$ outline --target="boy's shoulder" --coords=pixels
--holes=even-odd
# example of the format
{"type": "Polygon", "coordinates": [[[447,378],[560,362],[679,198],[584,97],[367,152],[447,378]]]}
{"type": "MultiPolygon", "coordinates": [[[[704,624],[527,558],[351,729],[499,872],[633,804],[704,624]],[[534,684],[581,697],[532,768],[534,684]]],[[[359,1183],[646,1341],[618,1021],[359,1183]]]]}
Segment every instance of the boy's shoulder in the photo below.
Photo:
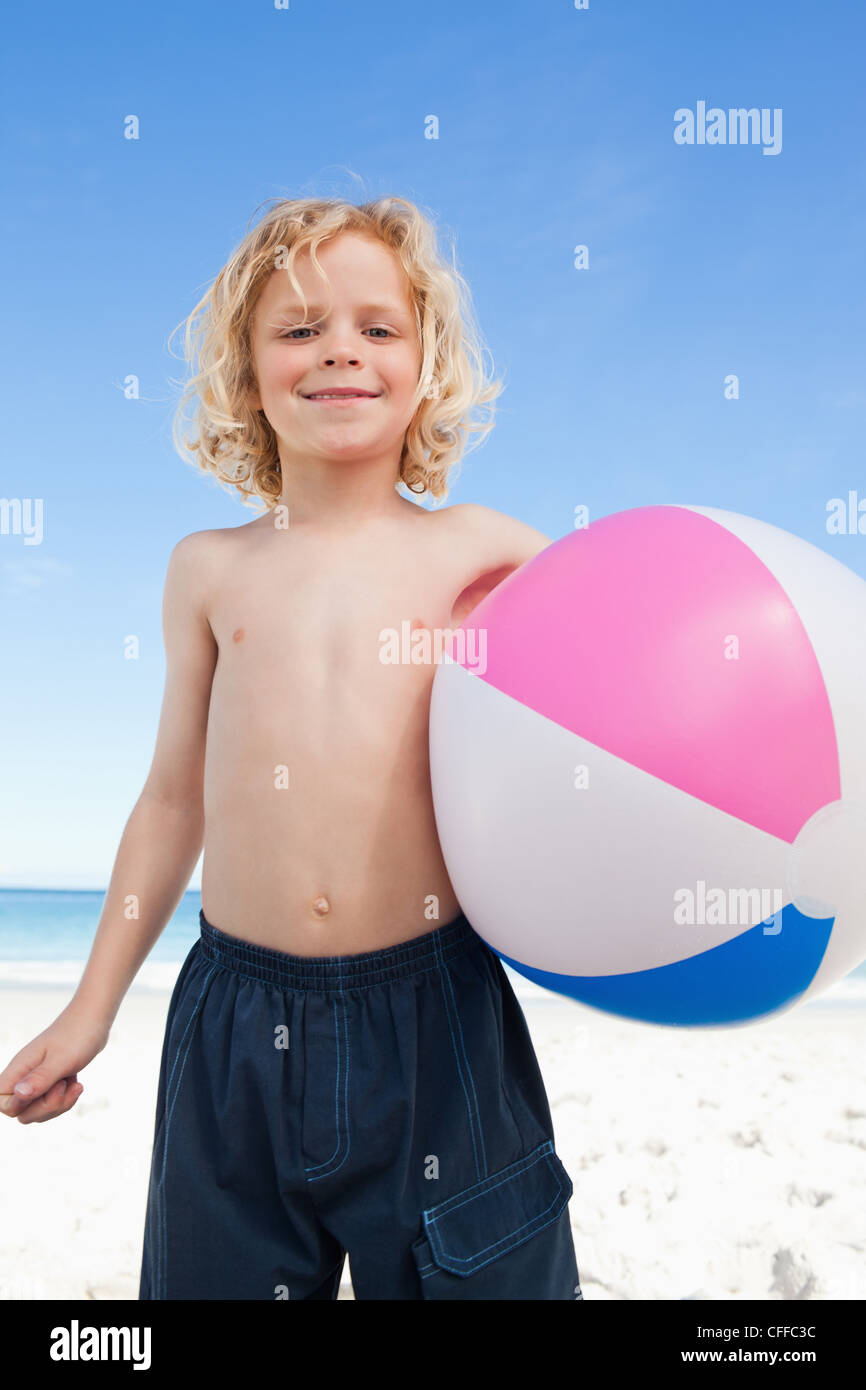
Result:
{"type": "Polygon", "coordinates": [[[189,533],[176,542],[171,553],[171,560],[180,565],[199,566],[211,557],[216,558],[224,554],[231,547],[236,547],[249,539],[254,521],[237,526],[207,529],[189,533]]]}
{"type": "Polygon", "coordinates": [[[454,530],[467,537],[478,552],[492,564],[520,566],[551,543],[551,539],[535,528],[509,515],[477,503],[459,503],[442,510],[441,516],[448,517],[454,530]]]}
{"type": "Polygon", "coordinates": [[[171,597],[192,602],[196,607],[205,609],[217,583],[237,556],[236,548],[240,540],[238,533],[246,530],[246,526],[208,529],[189,533],[175,543],[169,557],[166,573],[166,593],[171,597]]]}
{"type": "Polygon", "coordinates": [[[249,522],[238,525],[194,531],[181,538],[176,544],[176,548],[182,547],[190,551],[200,552],[241,538],[252,530],[264,518],[260,516],[249,522]]]}

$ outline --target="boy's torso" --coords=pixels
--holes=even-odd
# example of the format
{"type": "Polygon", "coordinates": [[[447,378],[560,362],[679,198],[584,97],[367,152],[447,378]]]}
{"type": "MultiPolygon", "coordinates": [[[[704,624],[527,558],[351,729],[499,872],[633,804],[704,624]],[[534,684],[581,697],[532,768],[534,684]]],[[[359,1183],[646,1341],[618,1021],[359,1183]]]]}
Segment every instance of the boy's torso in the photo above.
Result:
{"type": "Polygon", "coordinates": [[[204,779],[205,827],[202,900],[207,921],[234,936],[298,955],[343,955],[378,949],[422,934],[450,922],[460,911],[441,853],[433,813],[428,750],[429,704],[436,663],[382,662],[382,630],[455,628],[466,610],[465,591],[472,585],[472,605],[503,575],[495,573],[496,554],[454,508],[429,513],[408,502],[409,511],[375,521],[356,533],[276,527],[270,515],[242,527],[206,533],[210,549],[205,610],[219,650],[210,696],[204,779]]]}

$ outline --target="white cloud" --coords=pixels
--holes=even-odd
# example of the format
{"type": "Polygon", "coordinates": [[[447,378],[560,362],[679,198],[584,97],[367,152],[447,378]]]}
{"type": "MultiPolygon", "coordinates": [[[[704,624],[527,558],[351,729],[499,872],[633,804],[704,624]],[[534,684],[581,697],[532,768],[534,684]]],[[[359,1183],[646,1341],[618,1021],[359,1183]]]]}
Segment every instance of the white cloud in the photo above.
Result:
{"type": "Polygon", "coordinates": [[[52,557],[33,555],[26,559],[8,558],[0,564],[0,580],[3,592],[11,595],[25,593],[43,587],[54,578],[74,574],[74,568],[52,557]]]}

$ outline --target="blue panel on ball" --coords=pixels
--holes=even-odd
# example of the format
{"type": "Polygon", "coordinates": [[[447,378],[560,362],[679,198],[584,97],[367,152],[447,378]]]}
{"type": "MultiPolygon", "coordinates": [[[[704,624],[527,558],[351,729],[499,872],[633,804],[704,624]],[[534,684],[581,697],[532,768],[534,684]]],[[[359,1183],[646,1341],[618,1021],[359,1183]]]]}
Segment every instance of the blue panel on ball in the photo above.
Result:
{"type": "MultiPolygon", "coordinates": [[[[783,909],[781,930],[765,932],[763,922],[711,950],[671,964],[639,972],[593,977],[575,977],[534,969],[491,948],[500,959],[527,978],[541,986],[613,1014],[654,1023],[676,1026],[722,1026],[746,1023],[790,1006],[808,988],[823,958],[835,918],[820,919],[803,915],[790,903],[783,909]]],[[[774,927],[772,918],[765,925],[774,927]]]]}

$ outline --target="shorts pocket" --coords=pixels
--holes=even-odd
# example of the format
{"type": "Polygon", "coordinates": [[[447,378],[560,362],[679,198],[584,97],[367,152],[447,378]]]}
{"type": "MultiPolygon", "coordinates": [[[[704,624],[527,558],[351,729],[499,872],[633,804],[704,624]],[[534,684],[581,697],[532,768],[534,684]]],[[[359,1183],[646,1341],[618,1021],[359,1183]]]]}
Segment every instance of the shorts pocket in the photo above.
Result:
{"type": "Polygon", "coordinates": [[[547,1140],[526,1156],[423,1212],[423,1232],[411,1246],[425,1299],[574,1299],[581,1296],[568,1212],[573,1185],[551,1141],[547,1140]]]}

